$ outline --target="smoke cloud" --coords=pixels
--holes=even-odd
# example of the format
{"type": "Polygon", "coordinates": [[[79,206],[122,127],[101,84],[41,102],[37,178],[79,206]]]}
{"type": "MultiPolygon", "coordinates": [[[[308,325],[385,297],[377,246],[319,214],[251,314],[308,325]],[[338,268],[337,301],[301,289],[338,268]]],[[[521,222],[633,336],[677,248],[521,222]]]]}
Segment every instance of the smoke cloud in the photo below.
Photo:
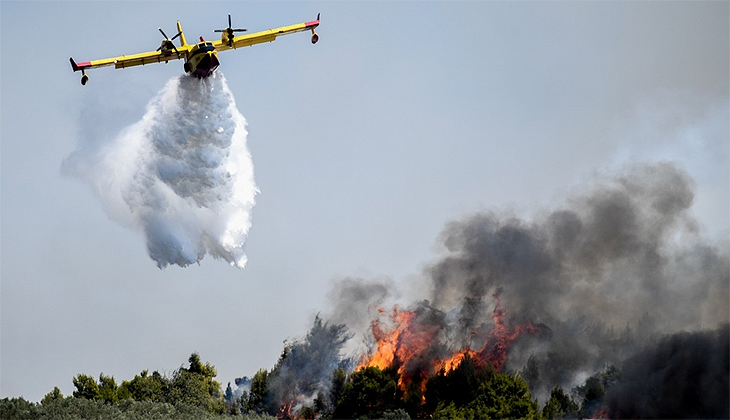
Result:
{"type": "Polygon", "coordinates": [[[669,163],[631,167],[626,174],[600,181],[588,191],[570,199],[566,207],[547,212],[530,221],[483,212],[448,224],[440,237],[447,254],[426,271],[426,280],[431,288],[431,304],[440,311],[458,313],[458,322],[450,327],[465,344],[480,326],[489,324],[495,304],[489,294],[501,289],[501,304],[506,312],[508,325],[532,322],[549,327],[552,333],[516,340],[510,351],[507,368],[516,371],[529,365],[523,372],[539,395],[545,395],[554,385],[572,386],[606,364],[617,364],[626,357],[664,334],[703,327],[715,327],[729,319],[728,305],[730,268],[727,253],[704,243],[698,235],[697,227],[689,211],[693,201],[693,183],[685,173],[669,163]]]}
{"type": "MultiPolygon", "coordinates": [[[[668,162],[630,167],[616,176],[599,179],[567,200],[564,206],[540,212],[530,220],[484,211],[447,224],[439,239],[444,254],[426,267],[421,280],[428,299],[390,310],[368,311],[367,319],[352,319],[361,309],[342,316],[329,317],[330,322],[345,322],[358,339],[364,326],[369,325],[374,341],[363,343],[373,357],[368,363],[391,359],[402,366],[404,375],[415,378],[430,375],[434,360],[443,360],[467,348],[473,356],[484,358],[501,370],[520,373],[529,381],[535,396],[544,402],[555,385],[569,390],[609,366],[620,366],[625,359],[654,344],[667,334],[718,327],[730,319],[730,264],[725,243],[715,247],[703,240],[691,212],[695,185],[685,172],[668,162]],[[390,358],[381,358],[383,350],[392,351],[390,358]],[[393,350],[375,345],[386,342],[393,350]]],[[[344,313],[341,308],[372,308],[393,292],[377,283],[345,278],[330,296],[334,307],[333,315],[344,313]]]]}
{"type": "Polygon", "coordinates": [[[151,102],[141,120],[124,129],[112,142],[90,149],[78,148],[63,164],[64,171],[80,178],[91,186],[101,199],[104,208],[111,218],[125,226],[142,231],[145,237],[149,256],[162,268],[172,264],[183,267],[199,262],[208,254],[242,269],[247,262],[244,245],[251,223],[251,212],[258,191],[254,181],[252,160],[246,145],[246,121],[237,108],[232,94],[223,75],[218,72],[203,80],[182,76],[172,78],[151,102]]]}

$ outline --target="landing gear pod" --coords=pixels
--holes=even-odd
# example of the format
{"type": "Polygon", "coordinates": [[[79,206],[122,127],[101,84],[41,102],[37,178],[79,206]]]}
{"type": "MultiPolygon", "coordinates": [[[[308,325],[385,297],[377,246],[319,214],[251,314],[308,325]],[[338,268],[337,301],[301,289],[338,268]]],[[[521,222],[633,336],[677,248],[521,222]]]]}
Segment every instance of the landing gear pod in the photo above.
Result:
{"type": "Polygon", "coordinates": [[[81,84],[84,85],[88,82],[89,78],[88,75],[84,74],[83,73],[81,80],[81,84]]]}
{"type": "Polygon", "coordinates": [[[319,38],[318,34],[314,32],[313,33],[311,39],[311,43],[314,44],[316,44],[318,42],[319,38]]]}

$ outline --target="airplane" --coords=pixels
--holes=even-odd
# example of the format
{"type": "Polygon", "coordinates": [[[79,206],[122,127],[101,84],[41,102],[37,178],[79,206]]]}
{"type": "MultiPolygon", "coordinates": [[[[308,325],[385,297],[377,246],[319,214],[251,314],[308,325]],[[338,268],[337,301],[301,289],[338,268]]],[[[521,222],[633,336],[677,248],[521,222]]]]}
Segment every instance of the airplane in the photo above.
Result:
{"type": "Polygon", "coordinates": [[[266,42],[273,42],[278,36],[311,30],[311,43],[316,45],[320,36],[314,31],[320,22],[320,13],[316,20],[239,36],[235,36],[235,32],[243,32],[247,29],[232,28],[230,13],[228,16],[228,27],[224,29],[218,29],[213,32],[221,32],[221,39],[216,41],[207,41],[201,36],[200,41],[195,44],[188,44],[179,21],[177,21],[177,33],[170,39],[162,29],[158,28],[164,39],[157,50],[148,52],[77,63],[70,57],[71,66],[74,72],[82,71],[81,84],[85,85],[89,79],[86,70],[113,65],[116,69],[120,69],[153,63],[168,62],[172,60],[184,59],[184,71],[189,75],[200,78],[205,78],[211,75],[219,65],[218,52],[250,46],[266,42]],[[175,46],[173,41],[179,37],[180,46],[175,46]]]}

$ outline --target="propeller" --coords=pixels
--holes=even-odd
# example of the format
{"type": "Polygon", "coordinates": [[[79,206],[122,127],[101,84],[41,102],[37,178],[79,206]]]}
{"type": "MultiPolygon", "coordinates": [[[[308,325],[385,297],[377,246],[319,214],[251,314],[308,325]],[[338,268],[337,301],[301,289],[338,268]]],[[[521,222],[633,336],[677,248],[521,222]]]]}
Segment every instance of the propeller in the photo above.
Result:
{"type": "Polygon", "coordinates": [[[172,47],[175,51],[178,55],[180,53],[179,52],[172,41],[179,37],[182,33],[182,31],[179,31],[176,35],[171,38],[169,38],[161,28],[158,28],[158,29],[164,38],[164,40],[161,45],[156,51],[160,51],[164,48],[168,48],[172,47]]]}
{"type": "Polygon", "coordinates": [[[228,17],[228,27],[224,29],[217,29],[213,31],[215,32],[219,32],[223,33],[224,32],[227,34],[228,38],[228,45],[232,47],[234,34],[236,32],[243,32],[247,30],[247,29],[242,28],[238,28],[236,29],[232,28],[231,18],[231,14],[229,12],[228,17]]]}

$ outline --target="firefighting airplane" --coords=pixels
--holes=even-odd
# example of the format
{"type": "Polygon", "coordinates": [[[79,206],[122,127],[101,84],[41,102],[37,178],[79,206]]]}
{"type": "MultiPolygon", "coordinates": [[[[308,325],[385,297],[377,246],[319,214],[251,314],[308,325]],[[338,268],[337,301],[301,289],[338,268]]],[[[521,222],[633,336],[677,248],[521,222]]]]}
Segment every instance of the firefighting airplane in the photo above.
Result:
{"type": "Polygon", "coordinates": [[[80,63],[76,63],[72,57],[70,60],[73,71],[82,71],[81,84],[84,85],[90,80],[85,70],[114,65],[117,70],[129,67],[180,59],[185,59],[184,69],[187,74],[200,78],[209,77],[219,65],[218,52],[244,47],[266,42],[273,42],[278,36],[311,30],[311,41],[313,45],[320,39],[315,29],[320,23],[319,13],[316,20],[239,36],[234,36],[235,32],[243,32],[247,29],[233,29],[231,22],[231,15],[228,13],[228,28],[215,30],[221,33],[221,40],[212,42],[204,40],[201,35],[200,42],[188,45],[179,20],[177,24],[178,33],[169,39],[162,29],[158,28],[164,38],[159,48],[154,51],[80,63]],[[176,47],[173,42],[179,36],[180,47],[176,47]]]}

